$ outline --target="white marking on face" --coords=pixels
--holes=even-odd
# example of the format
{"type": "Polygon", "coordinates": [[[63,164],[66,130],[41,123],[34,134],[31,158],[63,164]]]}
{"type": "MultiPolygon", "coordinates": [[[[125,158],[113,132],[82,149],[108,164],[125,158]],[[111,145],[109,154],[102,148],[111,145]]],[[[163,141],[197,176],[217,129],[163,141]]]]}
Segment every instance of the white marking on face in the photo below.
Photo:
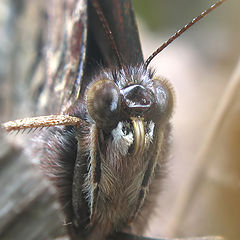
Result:
{"type": "Polygon", "coordinates": [[[113,146],[120,154],[124,156],[127,155],[129,148],[133,143],[134,139],[134,135],[132,131],[133,131],[129,123],[127,122],[119,122],[116,128],[112,130],[113,141],[112,142],[113,146]]]}
{"type": "MultiPolygon", "coordinates": [[[[127,155],[129,151],[130,146],[132,145],[134,141],[134,137],[133,128],[132,128],[130,123],[128,122],[119,122],[116,128],[112,130],[112,138],[113,136],[112,145],[113,149],[117,150],[117,152],[123,156],[127,155]]],[[[145,127],[145,148],[149,149],[148,148],[150,144],[153,140],[154,129],[155,125],[154,122],[150,121],[151,122],[146,122],[144,123],[145,127]]]]}

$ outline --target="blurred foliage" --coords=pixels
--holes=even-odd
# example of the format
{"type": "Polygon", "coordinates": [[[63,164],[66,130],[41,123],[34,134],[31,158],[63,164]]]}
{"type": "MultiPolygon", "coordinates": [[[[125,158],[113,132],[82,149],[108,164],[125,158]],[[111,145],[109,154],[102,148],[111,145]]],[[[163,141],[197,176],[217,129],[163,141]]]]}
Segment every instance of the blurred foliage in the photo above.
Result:
{"type": "MultiPolygon", "coordinates": [[[[134,9],[139,17],[142,18],[147,25],[150,30],[155,31],[161,31],[168,28],[175,28],[177,23],[181,25],[179,27],[188,22],[205,10],[218,0],[200,0],[202,1],[194,0],[182,0],[178,1],[174,0],[153,0],[149,1],[141,0],[133,0],[134,9]]],[[[232,27],[236,27],[238,23],[240,23],[237,12],[236,3],[240,8],[240,3],[236,0],[232,0],[233,4],[230,3],[231,1],[226,2],[218,10],[215,10],[216,13],[211,13],[212,16],[208,23],[222,19],[221,24],[222,26],[222,22],[225,22],[225,26],[229,26],[230,22],[232,25],[232,27]]]]}
{"type": "Polygon", "coordinates": [[[185,0],[177,1],[155,0],[147,1],[147,5],[145,0],[133,0],[134,7],[137,13],[140,17],[144,19],[148,26],[152,31],[157,31],[171,27],[175,27],[177,19],[181,19],[189,22],[189,16],[182,13],[193,13],[202,9],[206,8],[207,4],[207,1],[196,1],[192,4],[193,1],[185,0]],[[204,2],[206,3],[204,6],[204,2]]]}

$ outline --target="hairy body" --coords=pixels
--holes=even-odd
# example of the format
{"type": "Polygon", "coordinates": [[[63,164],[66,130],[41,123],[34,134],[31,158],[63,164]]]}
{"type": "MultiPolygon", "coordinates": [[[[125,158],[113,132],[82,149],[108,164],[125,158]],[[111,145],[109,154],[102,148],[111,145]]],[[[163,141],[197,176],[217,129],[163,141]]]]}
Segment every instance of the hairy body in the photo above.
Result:
{"type": "MultiPolygon", "coordinates": [[[[90,117],[87,105],[87,95],[89,91],[87,88],[84,98],[75,103],[69,110],[69,114],[84,120],[82,125],[78,127],[53,127],[45,131],[40,138],[41,160],[42,166],[49,177],[54,183],[58,191],[58,196],[62,204],[70,231],[84,239],[102,239],[111,234],[121,231],[126,231],[140,234],[144,231],[148,219],[154,208],[157,194],[160,190],[161,180],[164,174],[169,142],[169,134],[170,130],[169,117],[172,111],[173,97],[169,92],[167,98],[167,107],[161,117],[153,120],[146,117],[144,122],[145,136],[144,152],[140,155],[133,155],[135,133],[130,121],[120,117],[112,128],[103,129],[90,117]]],[[[135,83],[155,91],[153,76],[151,72],[143,70],[139,73],[139,69],[130,69],[132,78],[130,80],[122,71],[119,75],[114,72],[106,72],[102,75],[96,77],[90,87],[100,79],[111,79],[121,90],[135,83]]],[[[167,82],[160,80],[165,84],[167,82]]]]}

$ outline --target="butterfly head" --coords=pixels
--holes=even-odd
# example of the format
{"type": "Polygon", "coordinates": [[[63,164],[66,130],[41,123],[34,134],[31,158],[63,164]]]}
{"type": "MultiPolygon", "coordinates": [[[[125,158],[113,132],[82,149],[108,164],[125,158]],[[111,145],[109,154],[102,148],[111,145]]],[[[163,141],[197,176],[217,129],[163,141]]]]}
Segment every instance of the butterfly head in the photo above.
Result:
{"type": "Polygon", "coordinates": [[[142,154],[147,143],[153,136],[150,139],[146,134],[149,130],[149,126],[164,126],[172,114],[173,109],[174,95],[172,89],[169,84],[165,79],[154,77],[154,74],[150,71],[145,69],[144,66],[130,67],[126,75],[126,69],[118,71],[102,71],[103,73],[95,79],[86,92],[87,111],[92,119],[100,129],[107,133],[111,132],[118,127],[120,122],[126,132],[132,133],[133,137],[134,147],[132,151],[134,155],[142,154]]]}

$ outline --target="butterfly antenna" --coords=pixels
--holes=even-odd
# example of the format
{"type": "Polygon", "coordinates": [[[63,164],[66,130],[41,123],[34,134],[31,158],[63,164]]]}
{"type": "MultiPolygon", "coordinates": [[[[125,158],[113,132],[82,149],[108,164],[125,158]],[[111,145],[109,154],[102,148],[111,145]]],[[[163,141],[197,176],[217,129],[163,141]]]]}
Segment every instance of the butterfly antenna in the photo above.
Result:
{"type": "Polygon", "coordinates": [[[114,38],[108,23],[103,13],[100,5],[98,1],[96,0],[91,0],[91,2],[96,11],[97,14],[103,26],[104,30],[106,33],[110,41],[111,46],[113,51],[114,51],[117,61],[119,68],[120,68],[124,67],[122,63],[123,62],[121,57],[118,51],[114,38]]]}
{"type": "Polygon", "coordinates": [[[0,125],[0,129],[1,128],[8,132],[18,131],[19,132],[21,130],[25,131],[26,129],[30,129],[30,131],[35,128],[39,128],[55,126],[75,126],[79,127],[83,122],[80,118],[67,115],[50,115],[48,116],[44,116],[28,118],[20,119],[12,121],[7,122],[0,125]]]}
{"type": "Polygon", "coordinates": [[[151,55],[149,57],[145,62],[144,64],[145,68],[147,68],[149,64],[156,55],[157,55],[163,50],[172,42],[176,39],[181,35],[193,25],[203,18],[205,16],[216,8],[224,2],[227,0],[220,0],[214,4],[208,9],[203,12],[197,17],[195,18],[189,23],[179,30],[173,35],[165,42],[151,55]]]}

